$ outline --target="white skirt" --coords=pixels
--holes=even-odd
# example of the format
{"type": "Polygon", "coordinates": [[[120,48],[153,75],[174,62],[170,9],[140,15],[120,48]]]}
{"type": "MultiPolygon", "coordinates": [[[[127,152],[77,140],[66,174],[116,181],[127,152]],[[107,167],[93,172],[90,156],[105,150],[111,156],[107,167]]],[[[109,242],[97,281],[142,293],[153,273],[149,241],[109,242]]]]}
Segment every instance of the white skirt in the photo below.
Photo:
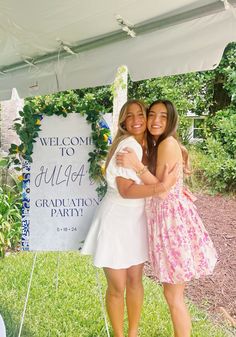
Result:
{"type": "Polygon", "coordinates": [[[148,260],[148,250],[147,227],[144,206],[144,199],[123,199],[117,194],[108,192],[102,201],[94,216],[91,226],[82,249],[81,253],[85,255],[92,255],[95,267],[107,267],[115,269],[121,269],[130,267],[144,262],[148,260]]]}

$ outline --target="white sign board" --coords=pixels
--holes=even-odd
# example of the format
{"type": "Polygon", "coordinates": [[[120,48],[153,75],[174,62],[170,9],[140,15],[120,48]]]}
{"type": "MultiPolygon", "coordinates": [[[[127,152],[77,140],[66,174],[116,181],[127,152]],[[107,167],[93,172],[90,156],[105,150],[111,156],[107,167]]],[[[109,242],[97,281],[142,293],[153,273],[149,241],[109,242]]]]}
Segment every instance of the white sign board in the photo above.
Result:
{"type": "Polygon", "coordinates": [[[33,162],[25,165],[23,169],[24,175],[23,204],[23,225],[22,248],[25,250],[55,251],[78,250],[86,236],[95,210],[99,204],[99,200],[96,190],[97,185],[89,178],[89,172],[88,153],[94,149],[91,137],[91,128],[85,118],[75,113],[71,113],[65,118],[61,116],[44,116],[41,122],[41,130],[34,146],[32,158],[33,162]]]}

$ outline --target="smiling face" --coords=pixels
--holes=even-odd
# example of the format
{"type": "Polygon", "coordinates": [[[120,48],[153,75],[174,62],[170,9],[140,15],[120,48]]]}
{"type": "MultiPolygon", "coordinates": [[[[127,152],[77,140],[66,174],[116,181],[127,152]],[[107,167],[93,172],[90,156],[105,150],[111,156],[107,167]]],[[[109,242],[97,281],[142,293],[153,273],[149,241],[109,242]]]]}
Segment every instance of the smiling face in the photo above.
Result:
{"type": "Polygon", "coordinates": [[[134,136],[137,140],[138,137],[139,139],[144,136],[144,133],[146,129],[146,117],[144,114],[144,112],[139,104],[135,103],[132,103],[127,107],[125,120],[124,122],[124,126],[126,130],[129,134],[134,136]]]}
{"type": "Polygon", "coordinates": [[[156,174],[157,154],[157,149],[160,143],[165,139],[170,136],[177,137],[176,133],[178,121],[178,114],[176,109],[173,103],[168,100],[165,99],[161,100],[157,100],[152,103],[149,107],[147,117],[148,115],[147,128],[148,128],[147,135],[148,152],[149,166],[150,169],[153,174],[156,174]]]}
{"type": "Polygon", "coordinates": [[[158,103],[151,106],[148,115],[147,127],[151,135],[156,139],[165,132],[167,124],[167,120],[168,112],[165,104],[161,103],[158,103]]]}

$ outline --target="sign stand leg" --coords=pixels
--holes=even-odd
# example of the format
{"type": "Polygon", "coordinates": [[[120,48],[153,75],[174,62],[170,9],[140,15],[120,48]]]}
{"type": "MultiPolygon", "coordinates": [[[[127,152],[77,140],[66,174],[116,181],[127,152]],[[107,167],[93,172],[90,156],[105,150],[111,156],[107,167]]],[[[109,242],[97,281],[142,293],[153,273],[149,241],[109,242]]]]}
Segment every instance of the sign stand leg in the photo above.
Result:
{"type": "Polygon", "coordinates": [[[18,337],[22,336],[21,335],[22,328],[23,326],[25,314],[27,306],[30,290],[33,276],[33,274],[36,262],[37,255],[37,251],[34,256],[34,258],[31,272],[30,276],[30,280],[29,281],[27,293],[26,295],[24,307],[21,319],[20,327],[18,337]]]}
{"type": "Polygon", "coordinates": [[[60,252],[58,252],[57,260],[57,264],[56,279],[56,293],[58,289],[59,274],[59,270],[60,256],[60,252]]]}

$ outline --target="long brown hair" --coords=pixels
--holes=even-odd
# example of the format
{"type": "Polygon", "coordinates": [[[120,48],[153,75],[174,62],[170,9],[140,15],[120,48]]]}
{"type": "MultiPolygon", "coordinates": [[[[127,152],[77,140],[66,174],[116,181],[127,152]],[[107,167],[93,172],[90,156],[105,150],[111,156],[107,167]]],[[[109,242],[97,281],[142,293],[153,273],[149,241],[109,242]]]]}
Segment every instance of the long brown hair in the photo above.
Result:
{"type": "Polygon", "coordinates": [[[147,113],[147,119],[149,114],[149,113],[154,105],[159,104],[164,104],[167,110],[167,121],[166,128],[162,135],[160,135],[156,141],[147,128],[148,159],[148,165],[149,169],[154,175],[156,174],[157,152],[159,144],[165,139],[170,136],[173,136],[178,142],[182,153],[184,170],[185,173],[188,174],[190,173],[189,162],[189,158],[187,149],[183,146],[179,140],[177,135],[178,119],[178,113],[174,105],[171,101],[164,99],[160,99],[153,102],[149,107],[147,113]]]}
{"type": "Polygon", "coordinates": [[[106,161],[105,167],[106,169],[108,165],[119,143],[126,138],[130,136],[130,133],[126,130],[125,126],[125,122],[127,115],[127,111],[129,107],[131,104],[135,104],[139,105],[146,119],[147,111],[147,109],[144,103],[140,100],[135,99],[131,99],[126,102],[122,107],[120,111],[118,122],[118,129],[115,137],[109,150],[108,155],[106,161]]]}

